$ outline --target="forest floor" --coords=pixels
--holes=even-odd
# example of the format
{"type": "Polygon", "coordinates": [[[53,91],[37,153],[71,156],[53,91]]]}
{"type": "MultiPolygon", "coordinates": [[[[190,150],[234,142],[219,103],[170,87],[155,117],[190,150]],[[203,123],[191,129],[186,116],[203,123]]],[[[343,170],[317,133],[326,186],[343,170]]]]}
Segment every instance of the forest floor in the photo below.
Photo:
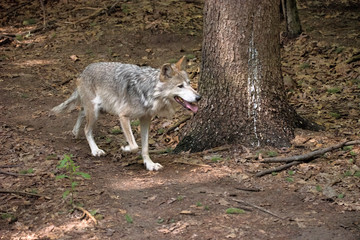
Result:
{"type": "MultiPolygon", "coordinates": [[[[157,172],[146,171],[137,154],[122,154],[119,146],[125,143],[115,116],[102,115],[95,131],[96,141],[108,154],[103,157],[92,157],[84,135],[75,140],[70,133],[77,116],[76,111],[53,117],[49,110],[66,99],[74,90],[76,77],[88,64],[98,61],[115,61],[159,67],[166,62],[173,62],[185,54],[189,59],[188,73],[194,82],[198,82],[201,57],[202,29],[202,1],[109,1],[69,1],[65,4],[57,1],[46,1],[46,26],[43,30],[43,11],[39,1],[5,0],[0,3],[0,216],[0,239],[342,239],[360,239],[360,145],[348,146],[329,152],[318,158],[283,171],[258,178],[253,174],[276,165],[260,163],[264,157],[297,155],[360,137],[360,34],[359,29],[360,11],[353,6],[318,5],[320,1],[299,1],[299,10],[305,34],[294,40],[283,39],[282,62],[285,83],[290,101],[299,114],[324,126],[325,131],[313,132],[298,129],[291,148],[283,149],[261,148],[246,148],[240,145],[230,146],[194,154],[151,154],[153,160],[162,164],[164,169],[157,172]],[[68,153],[81,171],[91,175],[91,179],[76,178],[74,201],[94,215],[97,224],[80,210],[75,210],[68,204],[70,196],[63,199],[63,193],[71,187],[69,179],[54,179],[65,171],[56,167],[68,153]],[[244,209],[237,212],[233,208],[244,209]]],[[[180,109],[172,119],[153,119],[150,146],[152,150],[172,149],[178,142],[178,134],[185,123],[169,132],[169,128],[190,114],[180,109]]],[[[138,121],[132,121],[135,138],[139,141],[138,121]]]]}

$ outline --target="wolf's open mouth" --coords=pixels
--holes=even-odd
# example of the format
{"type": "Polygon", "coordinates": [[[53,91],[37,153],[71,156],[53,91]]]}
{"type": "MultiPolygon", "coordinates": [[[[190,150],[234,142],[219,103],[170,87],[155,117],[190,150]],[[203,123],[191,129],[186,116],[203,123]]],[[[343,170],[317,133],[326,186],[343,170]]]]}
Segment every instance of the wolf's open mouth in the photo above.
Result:
{"type": "Polygon", "coordinates": [[[185,108],[195,113],[198,111],[198,106],[192,103],[186,101],[180,97],[179,96],[175,96],[174,98],[176,101],[177,102],[185,108]]]}

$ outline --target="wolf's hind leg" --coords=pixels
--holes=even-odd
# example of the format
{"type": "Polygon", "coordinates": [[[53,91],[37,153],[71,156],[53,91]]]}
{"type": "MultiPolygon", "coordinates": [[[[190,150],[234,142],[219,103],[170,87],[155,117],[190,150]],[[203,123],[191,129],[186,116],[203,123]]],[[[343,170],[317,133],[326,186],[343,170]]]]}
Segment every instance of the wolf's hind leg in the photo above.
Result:
{"type": "Polygon", "coordinates": [[[126,139],[128,143],[128,145],[124,147],[123,146],[121,147],[122,151],[127,152],[135,152],[138,150],[138,146],[133,135],[131,128],[130,119],[127,117],[123,116],[119,116],[120,123],[124,134],[126,139]]]}
{"type": "Polygon", "coordinates": [[[150,158],[149,156],[148,145],[149,131],[150,127],[151,117],[142,117],[140,120],[141,133],[142,151],[142,156],[144,164],[145,165],[147,170],[151,171],[155,170],[155,171],[159,170],[164,167],[162,165],[158,163],[154,163],[150,158]]]}
{"type": "Polygon", "coordinates": [[[91,152],[93,156],[98,156],[105,155],[105,153],[103,150],[99,149],[97,145],[94,140],[93,133],[93,127],[97,119],[98,115],[100,108],[99,110],[96,106],[92,109],[91,108],[87,108],[85,109],[86,113],[85,135],[91,149],[91,152]]]}
{"type": "Polygon", "coordinates": [[[79,137],[79,132],[80,128],[85,116],[85,112],[83,106],[79,112],[78,117],[76,123],[73,128],[72,132],[76,139],[77,138],[79,137]]]}

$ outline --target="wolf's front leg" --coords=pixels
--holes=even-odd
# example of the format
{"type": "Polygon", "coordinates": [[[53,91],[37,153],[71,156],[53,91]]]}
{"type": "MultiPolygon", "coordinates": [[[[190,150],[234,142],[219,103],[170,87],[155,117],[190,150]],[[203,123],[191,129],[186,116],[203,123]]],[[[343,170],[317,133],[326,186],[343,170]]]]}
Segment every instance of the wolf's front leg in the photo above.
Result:
{"type": "Polygon", "coordinates": [[[144,164],[145,165],[147,170],[151,171],[155,170],[155,171],[159,170],[164,167],[161,164],[157,163],[155,163],[150,159],[148,149],[148,142],[149,132],[151,117],[142,117],[140,120],[141,133],[142,151],[142,156],[144,164]]]}

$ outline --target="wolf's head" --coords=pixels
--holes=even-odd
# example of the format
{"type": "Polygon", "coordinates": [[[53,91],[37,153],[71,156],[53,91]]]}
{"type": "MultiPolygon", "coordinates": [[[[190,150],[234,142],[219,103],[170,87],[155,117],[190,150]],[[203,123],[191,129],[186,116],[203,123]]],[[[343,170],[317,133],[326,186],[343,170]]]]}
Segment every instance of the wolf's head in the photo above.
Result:
{"type": "Polygon", "coordinates": [[[199,101],[202,97],[190,86],[190,81],[187,74],[184,70],[186,63],[185,57],[183,57],[175,64],[171,64],[167,63],[162,66],[160,74],[160,80],[164,85],[164,91],[166,91],[166,95],[170,97],[174,101],[178,103],[184,107],[184,108],[189,110],[195,113],[198,111],[198,107],[195,103],[199,101]]]}

